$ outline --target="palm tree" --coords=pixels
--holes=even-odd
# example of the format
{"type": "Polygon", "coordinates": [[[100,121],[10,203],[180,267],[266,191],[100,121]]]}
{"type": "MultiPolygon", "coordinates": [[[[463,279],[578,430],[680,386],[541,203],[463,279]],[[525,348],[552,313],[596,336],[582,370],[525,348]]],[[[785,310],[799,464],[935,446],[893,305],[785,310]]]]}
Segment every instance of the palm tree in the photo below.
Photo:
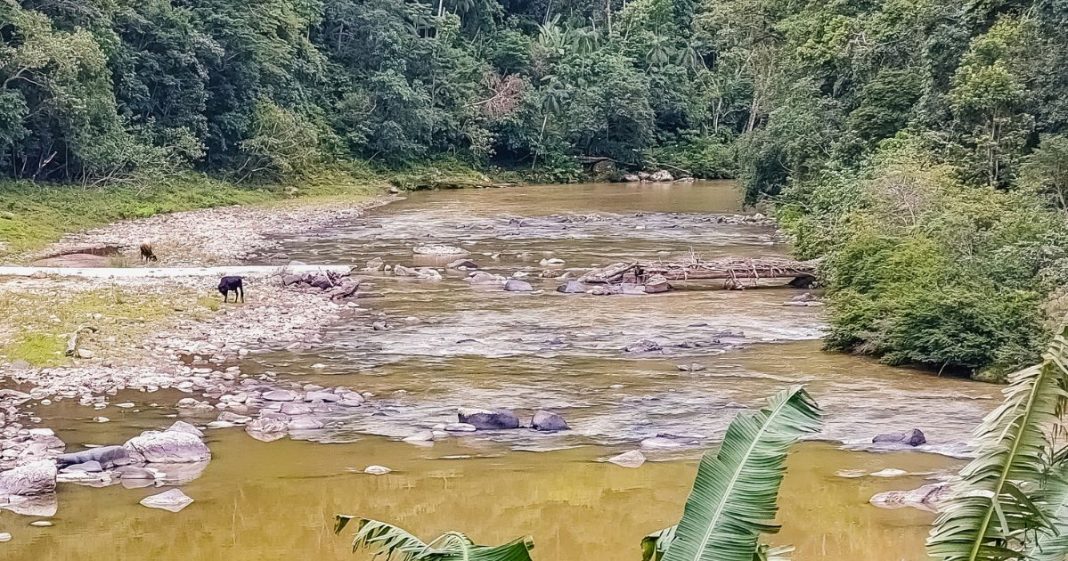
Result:
{"type": "Polygon", "coordinates": [[[785,471],[785,462],[789,447],[803,435],[816,432],[820,429],[822,411],[802,387],[797,386],[782,391],[769,400],[768,406],[755,413],[739,414],[729,425],[722,445],[716,454],[706,453],[701,462],[692,491],[679,524],[646,537],[642,543],[643,561],[747,561],[777,559],[790,548],[773,548],[757,543],[761,534],[778,532],[779,527],[771,522],[777,511],[777,496],[785,471]]]}
{"type": "Polygon", "coordinates": [[[474,544],[465,534],[450,531],[427,543],[423,542],[409,532],[389,524],[369,519],[342,515],[336,516],[335,533],[340,533],[351,522],[355,521],[357,526],[353,541],[353,552],[363,549],[372,551],[376,559],[381,556],[390,561],[532,561],[529,553],[533,546],[531,538],[521,538],[504,545],[492,547],[474,544]]]}
{"type": "Polygon", "coordinates": [[[927,543],[928,554],[939,561],[1064,560],[1068,552],[1068,508],[1068,449],[1065,445],[1066,426],[1063,418],[1068,406],[1068,329],[1064,329],[1051,343],[1040,364],[1022,370],[1010,376],[1011,384],[1004,390],[1005,402],[986,417],[975,433],[978,442],[977,457],[962,470],[946,509],[936,521],[927,543]]]}

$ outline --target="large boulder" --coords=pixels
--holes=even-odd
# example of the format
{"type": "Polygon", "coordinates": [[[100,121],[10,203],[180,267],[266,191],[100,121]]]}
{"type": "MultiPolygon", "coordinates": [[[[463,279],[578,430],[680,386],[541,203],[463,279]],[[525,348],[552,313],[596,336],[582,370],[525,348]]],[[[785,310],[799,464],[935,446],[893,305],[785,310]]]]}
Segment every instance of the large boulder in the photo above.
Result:
{"type": "Polygon", "coordinates": [[[58,471],[54,462],[47,460],[38,460],[0,473],[0,495],[33,496],[51,493],[55,491],[58,471]]]}
{"type": "Polygon", "coordinates": [[[920,446],[926,443],[926,439],[924,433],[919,429],[915,428],[905,432],[880,434],[874,437],[872,442],[879,444],[895,444],[906,445],[912,447],[920,446]]]}
{"type": "Polygon", "coordinates": [[[480,430],[517,429],[520,425],[519,420],[515,413],[506,409],[487,410],[462,408],[458,410],[458,422],[471,425],[480,430]]]}
{"type": "Polygon", "coordinates": [[[665,170],[659,170],[650,175],[649,180],[653,182],[670,182],[674,180],[674,179],[671,173],[665,170]]]}
{"type": "Polygon", "coordinates": [[[90,462],[97,462],[106,468],[110,468],[130,464],[131,460],[128,450],[122,446],[114,445],[116,446],[105,446],[75,453],[61,454],[56,459],[57,464],[62,467],[90,462]]]}
{"type": "Polygon", "coordinates": [[[164,432],[148,431],[131,439],[123,445],[133,458],[143,458],[144,462],[161,463],[189,463],[209,460],[211,456],[210,450],[197,436],[189,433],[169,430],[164,432]]]}
{"type": "Polygon", "coordinates": [[[531,428],[538,431],[547,432],[552,432],[568,430],[570,429],[564,418],[557,414],[548,411],[540,410],[534,413],[531,422],[531,428]]]}

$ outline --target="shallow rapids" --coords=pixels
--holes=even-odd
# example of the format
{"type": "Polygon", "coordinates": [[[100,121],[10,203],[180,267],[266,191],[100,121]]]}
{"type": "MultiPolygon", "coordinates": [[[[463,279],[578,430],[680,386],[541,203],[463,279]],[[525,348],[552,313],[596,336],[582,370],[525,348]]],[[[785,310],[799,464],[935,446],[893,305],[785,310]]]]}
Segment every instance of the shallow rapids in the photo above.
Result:
{"type": "MultiPolygon", "coordinates": [[[[445,278],[435,282],[366,271],[361,291],[374,292],[315,342],[253,352],[240,361],[241,372],[374,393],[364,406],[328,419],[324,429],[293,432],[291,439],[259,443],[238,427],[206,431],[213,458],[199,478],[181,487],[196,502],[178,514],[141,507],[137,501],[162,489],[92,488],[62,483],[49,527],[29,527],[37,518],[0,509],[0,530],[16,537],[0,546],[0,558],[21,561],[101,559],[180,561],[307,559],[362,560],[350,552],[349,537],[331,533],[335,513],[357,514],[395,523],[428,540],[447,530],[463,531],[481,543],[501,543],[523,535],[533,536],[539,561],[622,561],[638,559],[640,537],[678,521],[701,453],[716,444],[732,417],[788,385],[803,384],[826,411],[825,431],[794,449],[781,493],[778,544],[794,544],[797,561],[919,561],[932,515],[915,509],[879,510],[867,502],[878,491],[911,489],[960,468],[970,431],[999,398],[998,388],[819,350],[826,323],[821,306],[786,305],[805,292],[772,284],[732,292],[696,283],[677,283],[673,292],[639,297],[556,293],[563,274],[627,259],[786,255],[789,249],[767,221],[743,211],[737,186],[728,182],[643,185],[605,184],[418,193],[323,232],[278,237],[283,255],[265,256],[265,265],[280,259],[363,266],[375,258],[392,265],[437,267],[445,278]],[[422,447],[398,441],[437,424],[456,421],[456,408],[511,407],[525,417],[540,407],[563,415],[573,430],[550,435],[521,430],[464,433],[422,447]],[[498,285],[473,285],[443,266],[457,257],[417,257],[412,249],[429,243],[462,247],[484,271],[522,276],[537,289],[532,293],[507,293],[498,285]],[[874,434],[917,427],[927,434],[926,452],[867,452],[874,434]],[[642,449],[651,460],[634,470],[603,462],[658,435],[669,435],[642,449]],[[369,465],[387,465],[394,472],[379,477],[361,473],[369,465]],[[890,468],[909,475],[884,479],[869,474],[890,468]],[[660,350],[634,350],[639,341],[653,342],[660,350]]],[[[171,388],[154,393],[122,392],[102,411],[64,401],[32,410],[73,450],[116,442],[171,424],[176,417],[203,426],[219,415],[215,409],[179,409],[174,406],[185,394],[171,388]]]]}

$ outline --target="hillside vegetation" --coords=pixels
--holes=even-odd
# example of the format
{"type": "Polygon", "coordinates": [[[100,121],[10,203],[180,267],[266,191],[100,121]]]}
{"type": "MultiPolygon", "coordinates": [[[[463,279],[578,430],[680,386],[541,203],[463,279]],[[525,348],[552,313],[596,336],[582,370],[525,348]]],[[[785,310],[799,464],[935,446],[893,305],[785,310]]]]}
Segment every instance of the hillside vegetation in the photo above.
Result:
{"type": "MultiPolygon", "coordinates": [[[[278,183],[297,184],[325,173],[363,177],[366,170],[397,170],[444,159],[472,169],[518,170],[526,178],[567,182],[581,178],[586,157],[611,158],[623,169],[669,167],[702,177],[738,177],[752,201],[772,196],[801,257],[825,256],[833,325],[829,347],[875,354],[892,363],[993,375],[1033,362],[1064,311],[1050,304],[1068,279],[1066,208],[1068,191],[1068,0],[975,0],[961,4],[928,0],[366,0],[0,0],[0,178],[79,189],[122,186],[134,211],[163,211],[172,207],[145,203],[180,176],[202,185],[217,181],[224,201],[271,198],[233,192],[278,183]]],[[[0,211],[26,217],[26,182],[0,188],[0,211]]],[[[201,194],[180,206],[216,204],[201,194]]],[[[23,240],[53,238],[20,228],[23,240]]]]}

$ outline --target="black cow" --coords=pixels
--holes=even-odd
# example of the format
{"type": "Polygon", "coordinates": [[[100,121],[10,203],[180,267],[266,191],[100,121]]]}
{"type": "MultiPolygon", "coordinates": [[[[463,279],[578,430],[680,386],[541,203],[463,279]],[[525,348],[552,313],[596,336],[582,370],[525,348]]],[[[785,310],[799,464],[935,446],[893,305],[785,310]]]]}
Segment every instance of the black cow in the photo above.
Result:
{"type": "Polygon", "coordinates": [[[242,281],[243,277],[239,276],[223,276],[220,281],[218,287],[219,292],[224,295],[224,303],[228,301],[228,294],[232,291],[235,295],[235,304],[238,300],[239,295],[242,303],[244,303],[244,294],[242,281]]]}

